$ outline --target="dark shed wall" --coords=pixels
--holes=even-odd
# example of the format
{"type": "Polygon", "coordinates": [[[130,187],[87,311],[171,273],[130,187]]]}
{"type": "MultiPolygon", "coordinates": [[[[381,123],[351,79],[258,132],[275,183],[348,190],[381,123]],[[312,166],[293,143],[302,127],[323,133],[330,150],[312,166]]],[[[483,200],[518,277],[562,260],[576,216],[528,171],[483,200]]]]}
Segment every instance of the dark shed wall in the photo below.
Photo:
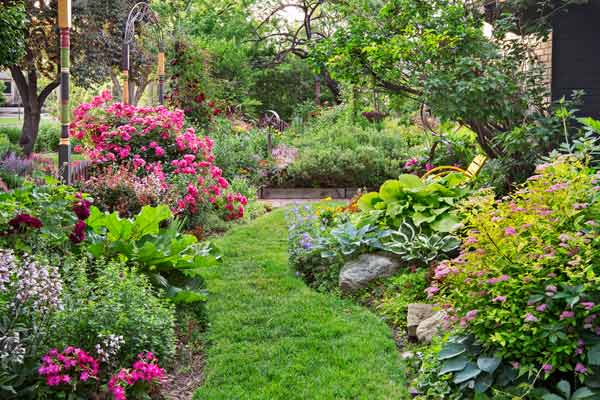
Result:
{"type": "Polygon", "coordinates": [[[600,0],[590,0],[590,4],[570,7],[568,12],[560,13],[555,17],[553,29],[553,55],[552,88],[553,99],[559,99],[563,96],[568,98],[574,90],[585,90],[584,104],[580,114],[600,119],[600,0]]]}

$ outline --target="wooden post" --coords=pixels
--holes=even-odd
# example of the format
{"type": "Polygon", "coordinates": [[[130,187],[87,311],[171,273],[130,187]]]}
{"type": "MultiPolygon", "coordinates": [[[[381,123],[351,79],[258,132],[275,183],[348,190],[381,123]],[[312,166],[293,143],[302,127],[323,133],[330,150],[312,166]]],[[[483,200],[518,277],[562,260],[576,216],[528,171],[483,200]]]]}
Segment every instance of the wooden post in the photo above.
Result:
{"type": "Polygon", "coordinates": [[[161,40],[159,44],[158,67],[159,89],[159,104],[164,106],[164,94],[165,72],[165,57],[164,42],[161,40]]]}
{"type": "Polygon", "coordinates": [[[59,168],[64,184],[71,184],[71,151],[69,134],[70,112],[69,96],[70,88],[70,40],[71,18],[71,0],[59,0],[58,5],[58,21],[60,37],[60,105],[61,135],[59,143],[59,168]]]}
{"type": "Polygon", "coordinates": [[[122,90],[122,102],[125,104],[129,104],[129,80],[130,58],[130,47],[129,43],[123,43],[122,60],[123,85],[122,90]]]}

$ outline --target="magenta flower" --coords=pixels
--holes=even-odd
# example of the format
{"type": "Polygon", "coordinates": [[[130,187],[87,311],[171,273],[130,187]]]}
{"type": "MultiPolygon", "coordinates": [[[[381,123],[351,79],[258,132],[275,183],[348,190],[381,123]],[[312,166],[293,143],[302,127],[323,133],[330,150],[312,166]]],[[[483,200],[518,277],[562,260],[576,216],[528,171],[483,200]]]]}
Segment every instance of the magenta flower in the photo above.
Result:
{"type": "Polygon", "coordinates": [[[594,308],[595,304],[596,303],[590,302],[580,302],[581,306],[585,308],[584,309],[588,310],[588,311],[594,308]]]}
{"type": "Polygon", "coordinates": [[[538,318],[533,315],[534,314],[529,313],[528,312],[524,318],[525,322],[529,322],[533,323],[534,322],[538,322],[538,318]]]}
{"type": "Polygon", "coordinates": [[[505,235],[508,236],[514,236],[517,232],[515,228],[511,227],[507,227],[504,231],[505,235]]]}
{"type": "Polygon", "coordinates": [[[573,318],[575,314],[573,311],[563,311],[560,315],[559,319],[562,320],[566,319],[573,318]]]}
{"type": "Polygon", "coordinates": [[[26,227],[30,227],[36,229],[40,229],[43,225],[41,220],[28,214],[19,214],[8,222],[13,228],[18,229],[22,229],[26,227]]]}
{"type": "Polygon", "coordinates": [[[504,296],[498,296],[493,299],[492,298],[492,302],[504,302],[508,299],[504,296]]]}
{"type": "Polygon", "coordinates": [[[439,288],[434,286],[431,286],[425,289],[426,294],[427,292],[427,297],[430,298],[435,297],[433,296],[439,292],[439,288]]]}
{"type": "Polygon", "coordinates": [[[539,312],[543,312],[547,309],[548,305],[546,304],[541,304],[536,307],[536,310],[539,312]]]}
{"type": "Polygon", "coordinates": [[[497,284],[497,283],[509,280],[510,278],[507,274],[501,275],[503,276],[488,279],[487,282],[489,284],[497,284]]]}
{"type": "Polygon", "coordinates": [[[582,364],[581,363],[577,363],[574,370],[575,370],[575,372],[580,374],[584,374],[588,372],[588,369],[582,364]]]}
{"type": "Polygon", "coordinates": [[[467,321],[471,321],[475,319],[478,313],[478,310],[471,310],[466,313],[465,317],[467,321]]]}
{"type": "Polygon", "coordinates": [[[547,373],[551,371],[552,371],[553,367],[551,364],[546,364],[542,365],[542,370],[547,373]]]}

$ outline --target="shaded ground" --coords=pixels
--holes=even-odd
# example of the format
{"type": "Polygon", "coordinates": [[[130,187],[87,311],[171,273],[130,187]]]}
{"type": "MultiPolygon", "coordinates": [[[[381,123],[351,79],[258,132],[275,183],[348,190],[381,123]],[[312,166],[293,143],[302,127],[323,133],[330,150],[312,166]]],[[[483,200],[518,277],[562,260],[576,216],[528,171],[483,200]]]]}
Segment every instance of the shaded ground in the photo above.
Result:
{"type": "Polygon", "coordinates": [[[206,336],[204,384],[196,393],[194,399],[262,399],[276,400],[313,399],[398,399],[407,398],[402,366],[389,328],[373,314],[361,307],[331,295],[318,293],[310,289],[289,270],[287,259],[287,235],[283,210],[277,210],[247,225],[236,227],[216,243],[224,252],[224,264],[205,273],[210,294],[208,304],[209,328],[206,336]]]}

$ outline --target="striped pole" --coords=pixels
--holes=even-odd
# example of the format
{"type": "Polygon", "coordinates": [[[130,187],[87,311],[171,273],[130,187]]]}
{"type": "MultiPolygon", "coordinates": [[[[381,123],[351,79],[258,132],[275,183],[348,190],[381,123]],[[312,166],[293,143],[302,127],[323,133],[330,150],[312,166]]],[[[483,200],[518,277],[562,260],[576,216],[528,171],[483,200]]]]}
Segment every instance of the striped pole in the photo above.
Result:
{"type": "Polygon", "coordinates": [[[61,135],[59,143],[59,171],[65,184],[71,184],[71,151],[69,135],[70,111],[69,99],[70,85],[70,40],[71,18],[71,0],[59,0],[58,5],[58,21],[60,36],[60,105],[61,135]]]}
{"type": "Polygon", "coordinates": [[[161,40],[159,43],[158,66],[159,88],[159,104],[164,106],[164,94],[165,72],[165,55],[164,42],[161,40]]]}
{"type": "Polygon", "coordinates": [[[125,104],[129,104],[129,80],[130,58],[130,45],[126,41],[123,45],[122,58],[123,85],[122,92],[122,102],[125,104]]]}

